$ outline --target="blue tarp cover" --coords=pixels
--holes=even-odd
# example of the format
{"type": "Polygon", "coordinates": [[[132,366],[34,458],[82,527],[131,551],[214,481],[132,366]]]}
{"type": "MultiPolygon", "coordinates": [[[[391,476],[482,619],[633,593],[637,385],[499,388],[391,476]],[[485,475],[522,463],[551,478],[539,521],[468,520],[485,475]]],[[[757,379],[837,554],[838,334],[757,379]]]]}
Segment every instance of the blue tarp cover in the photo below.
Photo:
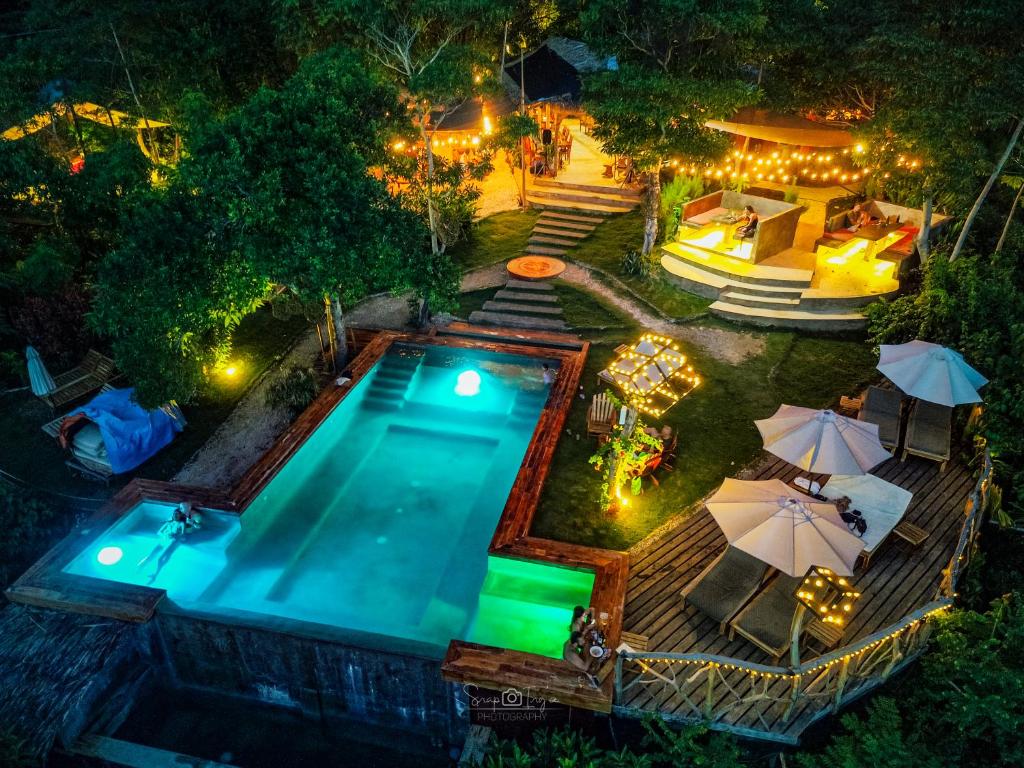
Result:
{"type": "Polygon", "coordinates": [[[132,400],[134,388],[109,390],[98,395],[85,405],[73,411],[69,415],[82,413],[98,426],[107,449],[107,457],[115,474],[126,472],[141,464],[171,442],[177,433],[183,430],[182,424],[160,408],[147,411],[132,400]]]}

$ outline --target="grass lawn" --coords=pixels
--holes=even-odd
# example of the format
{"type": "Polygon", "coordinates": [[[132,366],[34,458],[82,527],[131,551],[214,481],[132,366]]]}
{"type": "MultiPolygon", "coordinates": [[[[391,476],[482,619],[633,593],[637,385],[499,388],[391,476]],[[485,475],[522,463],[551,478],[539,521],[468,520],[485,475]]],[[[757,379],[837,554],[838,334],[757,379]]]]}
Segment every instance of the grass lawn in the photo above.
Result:
{"type": "Polygon", "coordinates": [[[691,317],[705,311],[712,301],[683,291],[662,277],[660,264],[655,266],[652,275],[645,279],[623,274],[620,267],[623,254],[631,250],[640,250],[643,238],[643,216],[639,210],[625,214],[611,217],[601,225],[570,254],[573,259],[593,266],[625,283],[633,292],[671,317],[680,318],[691,317]]]}
{"type": "Polygon", "coordinates": [[[491,215],[473,224],[468,238],[456,244],[449,251],[455,263],[459,264],[463,271],[500,262],[523,255],[535,222],[539,214],[535,211],[508,211],[491,215]]]}
{"type": "MultiPolygon", "coordinates": [[[[595,298],[563,285],[560,289],[568,323],[586,325],[594,309],[618,319],[619,328],[582,335],[592,342],[582,382],[587,399],[574,402],[548,477],[532,529],[532,535],[606,548],[625,549],[708,493],[757,455],[762,442],[752,420],[771,415],[781,403],[823,408],[837,401],[841,394],[852,393],[874,375],[875,356],[863,341],[805,336],[790,332],[756,332],[767,340],[764,352],[735,366],[711,357],[696,346],[682,345],[705,382],[653,425],[670,424],[679,434],[678,459],[675,472],[659,474],[660,488],[645,480],[644,495],[632,498],[628,509],[612,515],[599,508],[601,476],[587,462],[597,443],[586,437],[586,411],[592,395],[606,388],[597,384],[596,375],[613,357],[616,344],[635,340],[640,329],[595,298]],[[569,294],[579,294],[572,302],[581,308],[570,312],[569,294]]],[[[723,324],[724,328],[743,333],[738,327],[723,324]]]]}
{"type": "Polygon", "coordinates": [[[232,361],[239,371],[233,378],[219,377],[190,405],[183,408],[189,426],[173,443],[135,471],[112,481],[109,487],[82,479],[72,474],[63,464],[64,457],[56,442],[43,433],[39,427],[53,418],[49,408],[26,391],[0,397],[0,431],[5,437],[0,443],[0,469],[40,489],[73,496],[100,498],[112,495],[133,476],[165,480],[176,473],[230,413],[249,385],[289,348],[294,340],[309,324],[300,316],[276,318],[270,306],[266,306],[244,320],[236,332],[232,361]]]}

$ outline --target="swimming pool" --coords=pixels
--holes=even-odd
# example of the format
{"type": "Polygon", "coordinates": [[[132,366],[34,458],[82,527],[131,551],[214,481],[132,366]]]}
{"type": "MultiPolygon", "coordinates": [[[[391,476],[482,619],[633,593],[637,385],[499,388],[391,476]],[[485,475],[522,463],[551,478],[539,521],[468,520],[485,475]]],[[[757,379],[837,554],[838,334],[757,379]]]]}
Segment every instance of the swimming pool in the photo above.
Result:
{"type": "Polygon", "coordinates": [[[594,583],[594,572],[487,555],[488,546],[548,396],[541,363],[556,369],[559,361],[466,348],[395,343],[327,416],[239,517],[229,512],[204,511],[202,527],[179,543],[167,544],[155,533],[171,513],[172,504],[142,501],[63,568],[69,573],[161,588],[180,609],[278,628],[305,628],[382,648],[442,657],[450,639],[460,639],[559,658],[574,604],[588,604],[594,583]]]}

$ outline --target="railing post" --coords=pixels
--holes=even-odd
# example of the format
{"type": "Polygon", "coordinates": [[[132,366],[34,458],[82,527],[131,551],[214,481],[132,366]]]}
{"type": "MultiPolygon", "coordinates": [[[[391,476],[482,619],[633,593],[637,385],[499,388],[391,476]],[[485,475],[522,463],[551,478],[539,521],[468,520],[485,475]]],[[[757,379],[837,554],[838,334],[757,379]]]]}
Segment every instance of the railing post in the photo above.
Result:
{"type": "Polygon", "coordinates": [[[902,634],[898,634],[890,639],[891,644],[890,659],[882,673],[881,677],[883,680],[887,679],[893,669],[898,663],[901,657],[900,650],[900,642],[902,634]]]}
{"type": "Polygon", "coordinates": [[[715,678],[717,668],[714,663],[709,662],[706,667],[707,673],[707,685],[705,694],[704,711],[704,715],[706,719],[711,720],[712,716],[714,696],[715,678]]]}
{"type": "Polygon", "coordinates": [[[782,718],[783,722],[787,723],[795,707],[802,689],[803,678],[804,674],[799,672],[792,675],[792,684],[789,696],[789,700],[785,711],[782,718]]]}
{"type": "Polygon", "coordinates": [[[615,665],[615,675],[614,690],[615,694],[614,699],[616,703],[621,702],[622,694],[622,678],[623,654],[619,653],[616,658],[615,665]]]}
{"type": "Polygon", "coordinates": [[[840,667],[833,704],[834,708],[837,709],[841,706],[843,693],[847,682],[849,671],[850,657],[845,657],[842,661],[840,667]]]}

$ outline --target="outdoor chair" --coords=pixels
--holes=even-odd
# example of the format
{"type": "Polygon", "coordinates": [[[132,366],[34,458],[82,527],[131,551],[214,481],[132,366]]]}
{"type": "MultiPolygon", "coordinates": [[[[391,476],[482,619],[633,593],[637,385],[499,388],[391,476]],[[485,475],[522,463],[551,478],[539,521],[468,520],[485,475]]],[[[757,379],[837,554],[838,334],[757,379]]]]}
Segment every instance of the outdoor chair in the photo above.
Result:
{"type": "Polygon", "coordinates": [[[900,427],[902,410],[903,396],[899,390],[893,389],[884,389],[874,386],[870,386],[863,400],[858,418],[863,421],[877,425],[879,429],[879,441],[882,446],[890,450],[895,450],[899,444],[900,427]]]}
{"type": "Polygon", "coordinates": [[[906,459],[908,455],[915,455],[940,462],[940,472],[943,471],[951,455],[952,407],[931,403],[919,399],[914,401],[910,411],[902,458],[906,459]]]}
{"type": "Polygon", "coordinates": [[[792,623],[799,604],[795,596],[796,589],[803,581],[802,577],[791,577],[784,574],[780,575],[743,608],[729,623],[731,640],[738,634],[766,652],[777,662],[790,648],[792,640],[792,623]]]}
{"type": "Polygon", "coordinates": [[[594,395],[587,417],[587,426],[588,436],[593,437],[610,434],[615,422],[615,407],[605,393],[594,395]]]}
{"type": "Polygon", "coordinates": [[[113,360],[95,351],[90,349],[80,365],[53,378],[56,389],[46,395],[41,396],[42,400],[48,404],[53,411],[95,393],[105,384],[112,380],[116,374],[116,368],[113,360]]]}
{"type": "Polygon", "coordinates": [[[724,551],[680,592],[683,606],[692,605],[705,615],[719,623],[719,632],[724,634],[729,621],[741,610],[760,588],[769,570],[769,566],[762,561],[729,545],[724,551]]]}

